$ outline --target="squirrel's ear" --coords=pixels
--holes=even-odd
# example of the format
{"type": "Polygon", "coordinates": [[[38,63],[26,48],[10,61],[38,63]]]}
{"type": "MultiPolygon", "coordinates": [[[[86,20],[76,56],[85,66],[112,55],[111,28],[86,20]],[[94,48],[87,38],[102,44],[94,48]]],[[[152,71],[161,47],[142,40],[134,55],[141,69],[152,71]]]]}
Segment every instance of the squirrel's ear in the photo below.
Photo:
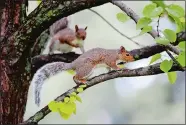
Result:
{"type": "Polygon", "coordinates": [[[79,29],[77,25],[75,25],[75,31],[77,32],[79,29]]]}
{"type": "Polygon", "coordinates": [[[85,29],[86,31],[87,27],[86,25],[85,29]]]}
{"type": "Polygon", "coordinates": [[[120,48],[120,53],[122,53],[126,51],[124,47],[122,45],[120,48]]]}

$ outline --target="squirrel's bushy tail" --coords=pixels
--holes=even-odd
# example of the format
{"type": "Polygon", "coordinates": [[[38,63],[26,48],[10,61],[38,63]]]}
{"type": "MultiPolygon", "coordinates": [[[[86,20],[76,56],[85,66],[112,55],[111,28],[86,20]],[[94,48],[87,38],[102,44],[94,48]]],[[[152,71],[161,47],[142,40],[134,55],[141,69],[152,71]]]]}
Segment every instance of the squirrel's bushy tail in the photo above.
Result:
{"type": "Polygon", "coordinates": [[[59,31],[68,27],[69,25],[69,19],[67,17],[63,17],[65,18],[62,18],[53,23],[49,28],[50,35],[52,36],[58,32],[59,31]]]}
{"type": "Polygon", "coordinates": [[[32,84],[34,85],[34,91],[35,99],[35,103],[38,107],[40,104],[40,92],[42,88],[42,84],[43,85],[45,80],[50,77],[53,76],[58,73],[63,71],[64,70],[72,69],[71,63],[57,62],[52,62],[54,63],[50,63],[45,65],[38,70],[34,75],[33,79],[31,83],[32,84]]]}

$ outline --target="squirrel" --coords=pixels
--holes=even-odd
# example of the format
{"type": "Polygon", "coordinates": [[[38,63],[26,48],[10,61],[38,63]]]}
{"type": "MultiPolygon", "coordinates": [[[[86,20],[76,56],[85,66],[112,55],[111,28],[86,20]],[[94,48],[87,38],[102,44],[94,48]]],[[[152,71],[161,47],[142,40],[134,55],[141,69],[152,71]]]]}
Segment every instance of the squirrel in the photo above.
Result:
{"type": "Polygon", "coordinates": [[[53,51],[57,50],[63,53],[67,53],[72,51],[73,47],[77,48],[81,48],[80,49],[83,54],[85,52],[84,47],[84,41],[86,38],[87,32],[86,34],[87,26],[84,28],[79,28],[78,25],[75,25],[75,31],[69,28],[68,25],[68,21],[67,17],[65,17],[53,23],[49,28],[50,36],[51,36],[49,40],[49,54],[52,54],[53,52],[53,51]]]}
{"type": "Polygon", "coordinates": [[[40,102],[40,93],[42,86],[47,78],[56,74],[63,71],[68,70],[73,70],[77,73],[75,74],[77,75],[73,76],[73,79],[82,83],[86,83],[88,78],[92,73],[93,69],[100,64],[106,64],[106,69],[107,67],[109,71],[112,69],[117,70],[122,69],[117,66],[117,61],[122,61],[123,63],[130,62],[134,61],[134,57],[122,46],[121,45],[120,49],[110,49],[98,48],[94,48],[90,50],[87,51],[78,57],[77,59],[70,63],[58,62],[53,62],[45,65],[38,70],[36,72],[31,83],[32,84],[36,87],[34,87],[35,100],[35,104],[39,106],[40,102]]]}

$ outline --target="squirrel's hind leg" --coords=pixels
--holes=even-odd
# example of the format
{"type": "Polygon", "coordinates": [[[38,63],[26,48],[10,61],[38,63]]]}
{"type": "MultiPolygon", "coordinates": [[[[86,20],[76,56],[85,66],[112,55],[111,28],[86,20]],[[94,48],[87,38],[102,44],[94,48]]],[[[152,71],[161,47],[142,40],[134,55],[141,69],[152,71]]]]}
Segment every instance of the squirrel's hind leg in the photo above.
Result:
{"type": "Polygon", "coordinates": [[[88,78],[89,78],[92,73],[92,71],[94,67],[95,66],[91,64],[93,63],[88,62],[84,64],[84,65],[77,68],[76,69],[76,75],[72,78],[75,78],[73,79],[79,81],[84,84],[86,83],[88,78]]]}

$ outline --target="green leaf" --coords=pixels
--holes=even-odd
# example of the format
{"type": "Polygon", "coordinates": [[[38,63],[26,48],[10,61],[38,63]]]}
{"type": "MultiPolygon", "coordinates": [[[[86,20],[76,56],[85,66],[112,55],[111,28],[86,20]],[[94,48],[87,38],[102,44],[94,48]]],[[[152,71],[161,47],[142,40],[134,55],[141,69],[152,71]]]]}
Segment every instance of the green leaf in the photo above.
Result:
{"type": "Polygon", "coordinates": [[[76,96],[76,100],[82,103],[82,102],[81,98],[77,95],[76,96]]]}
{"type": "Polygon", "coordinates": [[[163,32],[163,33],[167,39],[171,42],[175,42],[176,41],[176,37],[177,37],[175,32],[174,31],[169,29],[165,29],[163,32]]]}
{"type": "Polygon", "coordinates": [[[173,64],[172,60],[168,61],[169,60],[163,60],[165,61],[161,62],[160,67],[161,70],[166,73],[171,69],[173,64]]]}
{"type": "Polygon", "coordinates": [[[181,41],[178,45],[179,48],[183,51],[185,51],[186,45],[186,41],[181,41]]]}
{"type": "Polygon", "coordinates": [[[179,17],[180,22],[185,23],[185,17],[181,17],[180,19],[179,17]]]}
{"type": "Polygon", "coordinates": [[[175,24],[176,24],[176,33],[178,33],[185,30],[185,22],[181,21],[183,22],[181,22],[180,18],[177,17],[171,14],[169,14],[169,19],[173,19],[175,24]]]}
{"type": "Polygon", "coordinates": [[[152,3],[147,5],[146,5],[143,10],[143,14],[145,17],[149,17],[150,18],[159,16],[163,11],[163,8],[159,6],[158,8],[157,5],[158,4],[152,3]]]}
{"type": "Polygon", "coordinates": [[[84,88],[88,85],[81,85],[78,87],[83,88],[84,88]]]}
{"type": "Polygon", "coordinates": [[[117,15],[116,16],[119,21],[124,23],[125,22],[129,19],[130,19],[127,14],[123,13],[117,13],[117,15]]]}
{"type": "Polygon", "coordinates": [[[60,111],[66,114],[72,114],[74,110],[75,106],[76,107],[75,103],[61,103],[60,108],[59,106],[60,111]]]}
{"type": "Polygon", "coordinates": [[[69,102],[70,98],[69,97],[65,97],[64,100],[65,103],[69,102]]]}
{"type": "Polygon", "coordinates": [[[75,96],[78,95],[74,92],[72,92],[71,95],[75,96]]]}
{"type": "Polygon", "coordinates": [[[64,119],[67,120],[70,118],[71,114],[67,114],[63,112],[59,111],[60,116],[64,119]]]}
{"type": "Polygon", "coordinates": [[[171,84],[175,83],[177,78],[177,73],[175,72],[169,72],[167,73],[168,77],[168,78],[171,84]]]}
{"type": "Polygon", "coordinates": [[[150,0],[154,3],[157,4],[158,8],[160,5],[160,7],[165,8],[166,6],[163,0],[158,1],[156,0],[150,0]]]}
{"type": "Polygon", "coordinates": [[[183,51],[181,52],[180,53],[177,57],[177,61],[181,64],[182,67],[185,67],[186,65],[185,59],[186,61],[185,56],[186,56],[185,51],[183,51]]]}
{"type": "Polygon", "coordinates": [[[76,72],[73,70],[67,70],[68,73],[72,75],[75,75],[76,72]]]}
{"type": "Polygon", "coordinates": [[[180,6],[175,4],[172,4],[170,5],[166,8],[164,9],[168,12],[169,16],[170,14],[174,16],[179,18],[180,17],[184,17],[185,13],[184,9],[180,6]]]}
{"type": "Polygon", "coordinates": [[[170,43],[169,40],[163,37],[156,37],[155,40],[158,44],[167,45],[170,43]]]}
{"type": "Polygon", "coordinates": [[[157,53],[158,54],[153,55],[151,59],[150,64],[151,64],[161,58],[161,54],[157,53]]]}
{"type": "Polygon", "coordinates": [[[76,101],[76,97],[74,96],[70,96],[70,102],[72,102],[76,101]]]}
{"type": "Polygon", "coordinates": [[[49,109],[53,112],[57,112],[58,110],[58,103],[54,101],[51,101],[48,105],[49,109]]]}
{"type": "Polygon", "coordinates": [[[77,88],[77,92],[81,93],[82,91],[83,93],[83,88],[77,88]]]}
{"type": "Polygon", "coordinates": [[[73,112],[75,115],[76,113],[76,106],[73,112]]]}
{"type": "Polygon", "coordinates": [[[151,31],[152,30],[152,26],[145,26],[142,30],[139,35],[143,35],[143,34],[151,31]]]}
{"type": "Polygon", "coordinates": [[[143,17],[139,19],[136,25],[136,29],[140,29],[146,26],[152,22],[152,20],[151,19],[146,17],[143,17]]]}

